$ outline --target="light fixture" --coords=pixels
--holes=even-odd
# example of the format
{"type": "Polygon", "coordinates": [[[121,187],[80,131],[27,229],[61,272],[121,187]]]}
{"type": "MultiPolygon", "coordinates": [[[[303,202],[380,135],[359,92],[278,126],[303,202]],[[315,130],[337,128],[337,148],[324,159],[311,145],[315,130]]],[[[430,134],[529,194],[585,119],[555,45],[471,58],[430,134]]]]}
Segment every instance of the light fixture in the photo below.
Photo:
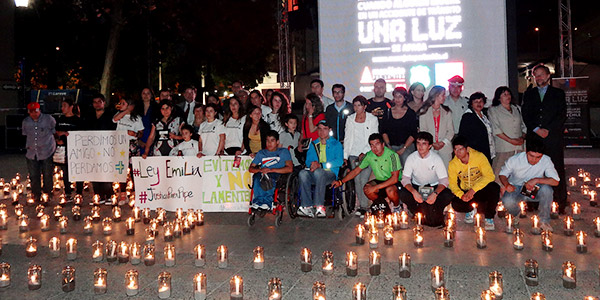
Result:
{"type": "Polygon", "coordinates": [[[29,0],[15,0],[15,3],[16,7],[23,7],[25,8],[29,6],[29,0]]]}

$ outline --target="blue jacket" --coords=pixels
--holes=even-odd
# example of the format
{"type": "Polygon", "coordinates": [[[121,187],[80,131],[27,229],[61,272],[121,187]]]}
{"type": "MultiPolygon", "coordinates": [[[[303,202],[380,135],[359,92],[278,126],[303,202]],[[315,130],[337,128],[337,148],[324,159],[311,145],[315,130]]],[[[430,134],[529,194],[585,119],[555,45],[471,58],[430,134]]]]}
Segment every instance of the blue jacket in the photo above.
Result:
{"type": "MultiPolygon", "coordinates": [[[[333,137],[329,137],[326,143],[326,156],[327,162],[320,165],[324,168],[329,169],[337,176],[340,168],[343,164],[343,148],[341,143],[333,137]],[[328,166],[325,164],[331,164],[328,166]]],[[[313,161],[319,161],[316,148],[319,147],[320,139],[315,139],[317,140],[312,141],[307,153],[306,166],[310,166],[313,161]]]]}

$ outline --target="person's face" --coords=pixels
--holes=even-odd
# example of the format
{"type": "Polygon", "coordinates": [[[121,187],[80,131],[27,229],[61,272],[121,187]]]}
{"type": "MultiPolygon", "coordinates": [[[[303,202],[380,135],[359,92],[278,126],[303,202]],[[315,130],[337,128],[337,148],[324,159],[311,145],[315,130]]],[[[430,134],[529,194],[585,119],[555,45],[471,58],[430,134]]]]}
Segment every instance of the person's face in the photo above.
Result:
{"type": "Polygon", "coordinates": [[[423,99],[425,93],[425,89],[420,85],[419,85],[411,92],[414,98],[419,99],[423,99]]]}
{"type": "Polygon", "coordinates": [[[335,101],[338,102],[343,101],[345,94],[345,93],[342,88],[334,88],[333,91],[333,96],[335,101]]]}
{"type": "Polygon", "coordinates": [[[235,100],[231,100],[229,103],[229,107],[231,112],[234,113],[238,113],[239,111],[240,106],[239,102],[235,100]]]}
{"type": "Polygon", "coordinates": [[[311,101],[308,99],[306,99],[305,103],[305,107],[306,111],[312,114],[313,110],[313,106],[311,101]]]}
{"type": "Polygon", "coordinates": [[[166,100],[172,100],[171,95],[172,94],[168,91],[161,91],[159,95],[159,101],[166,100]]]}
{"type": "Polygon", "coordinates": [[[361,114],[364,113],[366,108],[361,102],[357,101],[353,103],[353,106],[354,110],[357,114],[361,114]]]}
{"type": "Polygon", "coordinates": [[[317,95],[321,96],[323,93],[323,87],[317,82],[313,82],[315,83],[312,83],[310,87],[311,87],[311,91],[317,95]]]}
{"type": "Polygon", "coordinates": [[[181,132],[182,136],[185,141],[189,141],[191,139],[192,133],[187,129],[183,129],[181,132]]]}
{"type": "Polygon", "coordinates": [[[507,90],[502,93],[501,93],[500,97],[500,101],[503,106],[509,106],[512,100],[510,92],[507,90]]]}
{"type": "Polygon", "coordinates": [[[219,104],[219,99],[218,99],[213,96],[209,96],[206,100],[208,104],[209,103],[219,104]]]}
{"type": "Polygon", "coordinates": [[[192,102],[196,98],[196,94],[194,90],[191,88],[187,88],[184,93],[184,99],[188,102],[192,102]]]}
{"type": "Polygon", "coordinates": [[[479,113],[483,110],[484,106],[484,102],[483,98],[479,98],[472,101],[471,105],[474,111],[478,113],[479,113]]]}
{"type": "Polygon", "coordinates": [[[429,143],[429,141],[421,139],[417,139],[416,144],[417,152],[422,156],[420,157],[425,157],[429,152],[431,148],[431,146],[429,143]]]}
{"type": "MultiPolygon", "coordinates": [[[[275,113],[277,113],[281,107],[282,105],[282,99],[278,96],[274,96],[272,100],[272,111],[275,113]]],[[[311,102],[309,101],[307,100],[307,102],[311,102]]]]}
{"type": "Polygon", "coordinates": [[[239,92],[238,95],[238,97],[242,103],[247,103],[248,99],[248,93],[244,92],[239,92]]]}
{"type": "Polygon", "coordinates": [[[393,96],[393,100],[395,105],[400,106],[402,106],[403,105],[405,100],[402,94],[398,93],[394,93],[393,96]]]}
{"type": "Polygon", "coordinates": [[[251,118],[253,122],[258,123],[260,120],[262,116],[262,113],[260,108],[255,108],[250,115],[251,118]]]}
{"type": "Polygon", "coordinates": [[[383,82],[375,82],[374,87],[374,91],[375,97],[376,97],[380,98],[385,96],[386,90],[386,84],[383,82]]]}
{"type": "Polygon", "coordinates": [[[234,82],[232,85],[232,92],[237,95],[238,93],[242,88],[242,87],[241,83],[237,82],[234,82]]]}
{"type": "Polygon", "coordinates": [[[209,122],[211,122],[215,119],[215,115],[216,113],[214,109],[215,108],[210,107],[206,107],[205,112],[204,112],[206,117],[209,122]]]}
{"type": "Polygon", "coordinates": [[[28,112],[29,116],[33,119],[36,120],[40,118],[41,112],[39,108],[36,109],[30,110],[28,110],[28,112]]]}
{"type": "Polygon", "coordinates": [[[535,81],[537,86],[542,87],[546,86],[549,82],[550,76],[550,74],[546,73],[546,71],[542,68],[537,68],[534,73],[533,76],[534,74],[535,81]]]}
{"type": "Polygon", "coordinates": [[[202,108],[200,107],[195,107],[194,110],[194,115],[195,119],[199,119],[203,118],[204,113],[203,112],[202,108]]]}
{"type": "Polygon", "coordinates": [[[266,98],[267,100],[271,99],[272,95],[273,95],[273,91],[267,91],[266,94],[266,98]]]}
{"type": "Polygon", "coordinates": [[[285,123],[287,127],[290,132],[294,132],[296,130],[297,126],[297,120],[295,119],[291,119],[287,122],[285,123]]]}
{"type": "Polygon", "coordinates": [[[468,152],[467,148],[461,145],[457,145],[452,149],[454,149],[454,153],[456,157],[457,157],[461,160],[465,158],[468,154],[468,152]]]}
{"type": "Polygon", "coordinates": [[[383,154],[384,150],[384,145],[380,140],[376,139],[375,140],[369,141],[369,143],[371,150],[375,155],[380,156],[383,154]]]}
{"type": "Polygon", "coordinates": [[[251,93],[250,96],[251,103],[255,106],[260,107],[262,104],[262,98],[256,93],[251,93]]]}
{"type": "Polygon", "coordinates": [[[272,152],[276,150],[277,149],[278,141],[275,137],[269,136],[266,139],[266,147],[268,151],[272,152]]]}
{"type": "Polygon", "coordinates": [[[67,102],[62,102],[61,106],[61,110],[63,114],[68,114],[72,113],[73,106],[68,104],[67,102]]]}
{"type": "Polygon", "coordinates": [[[126,100],[122,99],[118,102],[117,107],[117,109],[121,111],[123,111],[127,110],[128,106],[128,104],[126,100]]]}
{"type": "Polygon", "coordinates": [[[531,165],[535,165],[539,162],[543,155],[542,153],[530,151],[526,151],[528,163],[531,165]]]}
{"type": "Polygon", "coordinates": [[[166,118],[170,117],[172,110],[172,108],[168,105],[162,105],[161,108],[161,112],[162,116],[166,118]]]}
{"type": "Polygon", "coordinates": [[[93,107],[95,111],[100,111],[104,110],[104,106],[105,102],[100,98],[96,98],[94,99],[93,100],[93,107]]]}
{"type": "Polygon", "coordinates": [[[330,128],[324,124],[319,124],[318,127],[318,135],[320,139],[327,139],[329,138],[330,128]]]}
{"type": "Polygon", "coordinates": [[[454,98],[458,98],[461,94],[462,90],[462,85],[458,85],[450,84],[449,87],[449,91],[450,95],[454,98]]]}
{"type": "Polygon", "coordinates": [[[146,102],[150,101],[152,97],[152,93],[151,93],[150,89],[146,88],[144,89],[143,89],[141,93],[141,97],[144,102],[146,102]]]}
{"type": "Polygon", "coordinates": [[[438,108],[444,103],[445,99],[445,94],[444,92],[440,92],[435,98],[434,102],[432,106],[437,109],[438,108]]]}

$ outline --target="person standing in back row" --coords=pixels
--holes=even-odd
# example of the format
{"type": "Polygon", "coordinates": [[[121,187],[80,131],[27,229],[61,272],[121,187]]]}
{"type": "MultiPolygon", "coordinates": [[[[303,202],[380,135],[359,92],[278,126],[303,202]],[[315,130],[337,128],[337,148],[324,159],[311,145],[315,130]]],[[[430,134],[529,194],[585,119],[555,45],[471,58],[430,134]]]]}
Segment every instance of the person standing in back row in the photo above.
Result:
{"type": "Polygon", "coordinates": [[[458,133],[463,113],[468,109],[469,105],[469,100],[465,97],[461,96],[463,88],[464,80],[461,76],[456,75],[448,80],[449,84],[448,90],[449,94],[446,98],[444,104],[447,107],[451,110],[452,114],[454,128],[454,132],[458,133]]]}
{"type": "Polygon", "coordinates": [[[385,79],[380,78],[375,81],[373,90],[374,94],[374,97],[369,99],[366,109],[367,112],[371,113],[375,116],[380,120],[386,115],[392,106],[392,101],[385,97],[386,89],[386,84],[387,86],[385,79]]]}

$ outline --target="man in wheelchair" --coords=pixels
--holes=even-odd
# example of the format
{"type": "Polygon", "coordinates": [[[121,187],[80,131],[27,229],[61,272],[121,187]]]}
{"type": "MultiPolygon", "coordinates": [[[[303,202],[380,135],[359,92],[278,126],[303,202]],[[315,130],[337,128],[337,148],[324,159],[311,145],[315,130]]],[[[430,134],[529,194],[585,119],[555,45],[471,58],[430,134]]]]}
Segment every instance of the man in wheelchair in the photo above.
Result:
{"type": "Polygon", "coordinates": [[[383,210],[386,214],[391,213],[390,205],[386,202],[386,196],[394,206],[398,207],[399,203],[399,177],[401,176],[402,166],[398,154],[385,146],[382,135],[378,133],[374,133],[369,136],[369,143],[371,150],[363,158],[359,166],[351,171],[343,178],[334,182],[332,186],[336,188],[351,180],[355,177],[364,169],[370,166],[372,168],[375,179],[366,183],[363,189],[366,196],[373,202],[370,209],[372,213],[383,210]]]}
{"type": "Polygon", "coordinates": [[[254,209],[270,210],[272,205],[277,180],[281,174],[291,173],[293,170],[293,166],[289,150],[284,148],[277,148],[279,141],[279,135],[276,131],[270,130],[266,135],[266,148],[259,151],[254,158],[249,168],[249,172],[253,174],[253,198],[250,206],[254,209]]]}
{"type": "Polygon", "coordinates": [[[330,135],[330,128],[324,119],[318,123],[318,139],[312,141],[307,152],[306,164],[306,168],[300,171],[299,174],[301,205],[298,209],[298,215],[308,217],[317,217],[322,218],[326,217],[326,212],[324,207],[326,186],[332,183],[337,177],[340,168],[343,164],[343,148],[340,142],[330,135]],[[312,185],[314,185],[314,196],[311,191],[312,185]],[[316,209],[313,214],[313,207],[316,209]]]}

